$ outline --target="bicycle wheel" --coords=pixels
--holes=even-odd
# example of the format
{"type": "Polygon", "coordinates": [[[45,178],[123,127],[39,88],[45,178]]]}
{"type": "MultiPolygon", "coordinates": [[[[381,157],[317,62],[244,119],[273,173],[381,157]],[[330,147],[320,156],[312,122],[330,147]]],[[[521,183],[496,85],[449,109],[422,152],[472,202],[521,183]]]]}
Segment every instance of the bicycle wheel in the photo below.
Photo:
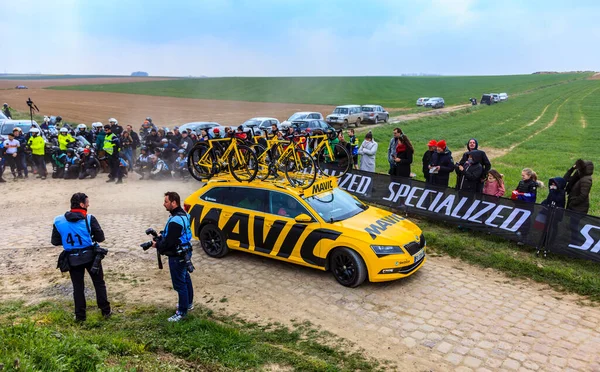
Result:
{"type": "Polygon", "coordinates": [[[260,144],[254,144],[249,146],[257,157],[257,173],[256,178],[262,181],[268,178],[270,173],[270,168],[271,158],[268,151],[260,144]]]}
{"type": "Polygon", "coordinates": [[[321,173],[333,175],[340,177],[346,174],[351,169],[353,162],[352,158],[346,147],[338,143],[333,148],[333,156],[329,155],[326,146],[321,148],[317,153],[316,160],[317,165],[321,173]]]}
{"type": "Polygon", "coordinates": [[[256,176],[258,172],[258,161],[256,155],[250,147],[243,145],[237,145],[237,151],[232,151],[229,155],[228,159],[229,169],[233,177],[240,182],[245,182],[243,181],[251,182],[256,176]]]}
{"type": "Polygon", "coordinates": [[[198,181],[202,181],[211,178],[213,175],[213,168],[211,164],[210,168],[206,163],[209,162],[212,164],[214,163],[214,159],[213,153],[209,152],[210,148],[207,144],[199,142],[193,147],[188,156],[187,163],[189,172],[192,177],[198,181]]]}
{"type": "Polygon", "coordinates": [[[295,149],[294,152],[289,152],[282,161],[281,163],[284,167],[285,175],[289,183],[294,187],[298,187],[305,189],[312,186],[316,178],[317,172],[317,168],[314,161],[309,153],[300,149],[295,149]]]}

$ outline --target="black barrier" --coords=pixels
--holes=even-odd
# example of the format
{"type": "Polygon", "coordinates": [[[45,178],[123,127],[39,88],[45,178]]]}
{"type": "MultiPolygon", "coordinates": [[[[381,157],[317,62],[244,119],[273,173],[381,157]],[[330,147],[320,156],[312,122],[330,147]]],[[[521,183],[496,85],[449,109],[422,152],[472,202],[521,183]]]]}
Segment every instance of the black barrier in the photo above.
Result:
{"type": "MultiPolygon", "coordinates": [[[[488,232],[506,239],[523,243],[538,248],[545,246],[550,252],[572,256],[600,262],[600,218],[580,214],[559,208],[547,207],[537,204],[473,193],[466,193],[450,188],[440,187],[412,179],[356,170],[352,170],[338,180],[339,187],[353,194],[365,202],[377,204],[392,208],[401,213],[418,215],[434,220],[452,223],[469,229],[488,232]]],[[[375,235],[386,228],[373,223],[369,228],[375,235]]],[[[330,169],[327,173],[335,175],[335,169],[330,169]]]]}

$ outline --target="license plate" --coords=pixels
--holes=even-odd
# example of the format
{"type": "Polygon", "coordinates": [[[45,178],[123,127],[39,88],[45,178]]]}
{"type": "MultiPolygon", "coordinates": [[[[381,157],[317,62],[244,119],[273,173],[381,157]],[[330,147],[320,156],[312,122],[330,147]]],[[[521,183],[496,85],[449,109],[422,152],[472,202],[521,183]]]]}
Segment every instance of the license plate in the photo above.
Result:
{"type": "Polygon", "coordinates": [[[414,258],[414,262],[418,262],[424,257],[425,253],[424,249],[422,249],[414,255],[413,256],[414,258]]]}

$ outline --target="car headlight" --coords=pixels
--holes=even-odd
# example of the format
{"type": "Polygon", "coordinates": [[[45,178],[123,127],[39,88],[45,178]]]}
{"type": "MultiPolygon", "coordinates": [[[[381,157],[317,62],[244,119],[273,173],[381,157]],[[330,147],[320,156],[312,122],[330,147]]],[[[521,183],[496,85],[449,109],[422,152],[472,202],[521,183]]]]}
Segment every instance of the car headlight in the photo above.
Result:
{"type": "Polygon", "coordinates": [[[376,255],[398,254],[404,254],[405,252],[398,246],[373,245],[371,245],[371,247],[376,255]]]}

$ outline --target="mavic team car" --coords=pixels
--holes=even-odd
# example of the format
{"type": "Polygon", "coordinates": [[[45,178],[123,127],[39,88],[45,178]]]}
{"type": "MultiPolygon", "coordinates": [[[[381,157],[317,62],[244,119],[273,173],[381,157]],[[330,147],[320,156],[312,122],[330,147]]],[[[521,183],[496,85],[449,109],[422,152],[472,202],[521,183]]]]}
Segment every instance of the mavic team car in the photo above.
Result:
{"type": "Polygon", "coordinates": [[[286,184],[275,182],[247,182],[241,183],[229,178],[211,180],[185,200],[184,207],[191,217],[192,232],[207,255],[217,258],[225,256],[230,249],[234,249],[331,272],[340,284],[350,287],[357,287],[367,278],[372,282],[388,281],[405,277],[414,273],[424,264],[426,244],[421,229],[410,221],[396,214],[366,205],[350,194],[339,188],[335,177],[321,177],[309,188],[304,190],[291,187],[286,184]]]}

